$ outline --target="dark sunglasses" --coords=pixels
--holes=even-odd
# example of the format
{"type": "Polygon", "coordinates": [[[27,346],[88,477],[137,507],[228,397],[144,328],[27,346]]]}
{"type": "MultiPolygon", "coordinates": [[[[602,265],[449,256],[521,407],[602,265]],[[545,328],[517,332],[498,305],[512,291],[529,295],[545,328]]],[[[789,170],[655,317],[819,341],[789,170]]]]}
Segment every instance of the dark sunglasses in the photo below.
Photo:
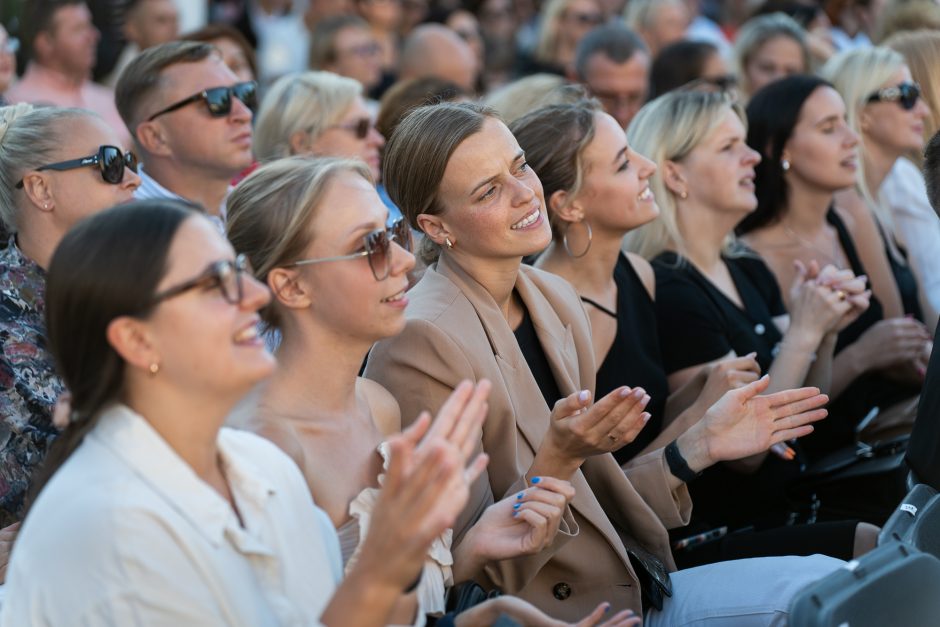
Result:
{"type": "Polygon", "coordinates": [[[213,263],[200,275],[191,280],[158,293],[151,302],[151,306],[191,290],[199,288],[208,289],[219,287],[223,297],[228,303],[236,305],[241,303],[244,296],[243,278],[244,273],[253,274],[251,267],[245,255],[241,254],[233,260],[224,260],[213,263]]]}
{"type": "MultiPolygon", "coordinates": [[[[104,145],[99,147],[97,154],[71,160],[49,164],[38,167],[35,171],[51,170],[64,171],[89,166],[97,166],[104,181],[110,184],[119,184],[123,181],[125,167],[136,173],[138,169],[138,161],[133,152],[122,153],[120,149],[113,146],[104,145]]],[[[22,179],[14,185],[18,189],[22,189],[25,181],[22,179]]]]}
{"type": "Polygon", "coordinates": [[[410,227],[403,219],[399,219],[387,228],[373,231],[363,237],[364,245],[364,250],[347,255],[313,259],[299,260],[287,265],[289,267],[308,265],[319,263],[353,259],[367,257],[371,271],[378,282],[388,278],[390,271],[391,259],[390,248],[393,240],[406,250],[411,251],[412,247],[412,235],[410,227]]]}
{"type": "Polygon", "coordinates": [[[906,82],[895,86],[879,89],[866,99],[866,103],[896,101],[904,110],[910,110],[914,108],[921,95],[921,89],[918,83],[914,82],[906,82]]]}
{"type": "Polygon", "coordinates": [[[603,23],[604,19],[601,14],[576,12],[565,12],[563,16],[564,19],[570,19],[577,22],[580,26],[597,26],[603,23]]]}
{"type": "Polygon", "coordinates": [[[350,123],[333,125],[328,128],[338,128],[346,130],[354,134],[355,137],[359,139],[366,139],[370,130],[375,126],[369,117],[364,117],[350,123]]]}
{"type": "Polygon", "coordinates": [[[254,111],[257,105],[257,82],[249,81],[223,87],[215,87],[200,92],[171,105],[151,115],[147,120],[149,122],[165,114],[182,108],[192,103],[201,101],[205,103],[209,113],[213,117],[225,117],[231,112],[233,95],[250,109],[254,111]]]}

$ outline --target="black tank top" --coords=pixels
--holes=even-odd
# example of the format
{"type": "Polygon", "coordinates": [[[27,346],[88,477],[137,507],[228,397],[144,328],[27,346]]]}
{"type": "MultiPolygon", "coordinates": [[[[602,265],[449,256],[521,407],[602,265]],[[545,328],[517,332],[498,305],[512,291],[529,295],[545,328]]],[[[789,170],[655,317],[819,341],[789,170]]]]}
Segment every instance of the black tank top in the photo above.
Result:
{"type": "Polygon", "coordinates": [[[662,429],[663,416],[668,392],[668,383],[662,361],[657,329],[655,306],[640,278],[627,257],[621,253],[614,271],[614,278],[617,288],[617,310],[614,312],[587,298],[582,297],[582,301],[616,319],[617,327],[615,338],[597,373],[596,384],[596,398],[601,398],[619,386],[642,387],[651,398],[646,410],[652,416],[634,441],[615,452],[615,457],[621,465],[633,458],[658,436],[662,429]]]}

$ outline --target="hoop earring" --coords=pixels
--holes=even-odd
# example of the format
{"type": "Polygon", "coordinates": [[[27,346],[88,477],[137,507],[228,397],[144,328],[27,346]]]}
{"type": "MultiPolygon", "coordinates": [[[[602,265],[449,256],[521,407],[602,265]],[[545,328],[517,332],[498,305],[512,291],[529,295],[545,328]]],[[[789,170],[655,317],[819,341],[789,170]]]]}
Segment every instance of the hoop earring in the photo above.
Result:
{"type": "Polygon", "coordinates": [[[449,237],[445,237],[445,243],[448,249],[452,249],[454,246],[449,237]]]}
{"type": "Polygon", "coordinates": [[[156,376],[160,370],[160,366],[158,362],[152,362],[149,367],[149,371],[151,376],[156,376]]]}
{"type": "Polygon", "coordinates": [[[580,258],[586,255],[590,249],[592,242],[592,229],[588,221],[584,220],[576,223],[569,223],[569,226],[565,230],[563,237],[563,245],[567,253],[573,258],[580,258]],[[573,254],[568,244],[568,232],[572,224],[582,224],[586,227],[588,243],[584,250],[579,254],[573,254]]]}
{"type": "Polygon", "coordinates": [[[791,166],[790,162],[786,159],[782,159],[781,162],[781,167],[784,172],[788,171],[789,170],[791,166]]]}

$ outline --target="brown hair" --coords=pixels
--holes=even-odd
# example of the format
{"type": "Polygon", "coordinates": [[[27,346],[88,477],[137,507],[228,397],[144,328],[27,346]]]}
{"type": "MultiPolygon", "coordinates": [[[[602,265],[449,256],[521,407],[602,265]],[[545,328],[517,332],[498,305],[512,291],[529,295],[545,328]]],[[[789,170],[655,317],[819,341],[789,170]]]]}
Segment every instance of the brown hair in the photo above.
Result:
{"type": "MultiPolygon", "coordinates": [[[[265,283],[271,270],[299,260],[311,239],[310,222],[318,208],[329,184],[342,173],[349,172],[356,174],[373,183],[369,168],[360,160],[325,157],[297,156],[275,160],[262,166],[240,183],[228,199],[227,235],[235,250],[248,256],[257,278],[265,283]]],[[[276,299],[259,312],[268,327],[280,327],[280,321],[276,299]]]]}
{"type": "Polygon", "coordinates": [[[257,60],[254,48],[240,31],[230,25],[222,23],[211,23],[199,29],[180,36],[180,40],[207,43],[212,44],[213,41],[220,39],[227,39],[232,41],[241,49],[254,76],[258,76],[257,60]]]}
{"type": "MultiPolygon", "coordinates": [[[[417,108],[401,121],[386,146],[382,180],[392,201],[398,206],[413,228],[418,228],[417,217],[422,214],[440,215],[444,210],[437,197],[446,167],[453,152],[464,140],[481,131],[486,118],[500,119],[495,111],[478,103],[441,103],[417,108]]],[[[426,236],[422,241],[418,255],[425,264],[436,262],[441,248],[426,236]]]]}
{"type": "Polygon", "coordinates": [[[551,208],[550,197],[558,190],[567,191],[572,201],[582,187],[584,172],[583,153],[595,136],[595,114],[601,110],[596,100],[585,99],[573,104],[550,105],[536,110],[513,122],[510,129],[525,152],[527,162],[541,181],[553,235],[556,240],[562,240],[566,225],[551,208]]]}
{"type": "Polygon", "coordinates": [[[369,23],[358,15],[344,15],[330,17],[317,23],[311,34],[309,56],[309,68],[322,71],[328,65],[334,63],[337,59],[336,40],[340,32],[349,28],[356,28],[361,30],[370,31],[369,23]]]}
{"type": "Polygon", "coordinates": [[[136,127],[141,121],[143,105],[151,101],[161,86],[163,69],[181,63],[190,63],[202,61],[215,52],[215,48],[208,43],[196,42],[172,41],[146,49],[131,61],[121,73],[115,89],[115,102],[122,119],[132,135],[136,137],[136,127]]]}

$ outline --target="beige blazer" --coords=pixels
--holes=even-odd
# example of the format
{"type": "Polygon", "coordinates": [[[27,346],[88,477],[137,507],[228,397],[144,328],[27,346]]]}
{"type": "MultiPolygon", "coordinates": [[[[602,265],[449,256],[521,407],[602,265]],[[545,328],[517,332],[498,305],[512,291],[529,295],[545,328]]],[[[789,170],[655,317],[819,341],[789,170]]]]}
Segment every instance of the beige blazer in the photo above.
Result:
{"type": "MultiPolygon", "coordinates": [[[[386,387],[400,403],[404,422],[410,422],[423,410],[437,411],[460,380],[488,378],[493,384],[481,447],[490,457],[489,467],[472,491],[470,503],[454,528],[457,542],[488,505],[525,487],[525,475],[548,428],[550,411],[509,326],[489,293],[445,254],[410,292],[406,328],[400,335],[378,343],[370,354],[365,375],[386,387]]],[[[578,620],[603,601],[610,601],[614,610],[641,609],[640,590],[625,548],[638,546],[658,556],[671,569],[675,568],[665,529],[687,524],[692,505],[685,487],[671,492],[661,449],[637,460],[626,470],[620,468],[611,454],[590,458],[571,479],[577,493],[553,544],[537,555],[508,560],[486,567],[487,583],[524,598],[558,618],[578,620]]],[[[573,288],[563,278],[523,265],[515,286],[531,317],[562,395],[595,386],[595,366],[588,319],[573,288]]]]}

